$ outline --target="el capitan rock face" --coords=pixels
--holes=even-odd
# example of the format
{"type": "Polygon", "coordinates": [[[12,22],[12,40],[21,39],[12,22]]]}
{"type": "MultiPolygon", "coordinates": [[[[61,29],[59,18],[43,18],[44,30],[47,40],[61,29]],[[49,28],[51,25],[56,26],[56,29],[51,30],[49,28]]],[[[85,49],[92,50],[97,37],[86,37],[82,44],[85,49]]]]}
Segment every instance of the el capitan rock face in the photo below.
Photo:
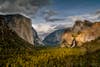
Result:
{"type": "Polygon", "coordinates": [[[17,50],[18,49],[24,49],[22,50],[27,49],[29,50],[34,48],[34,46],[20,37],[18,36],[16,32],[9,27],[5,20],[5,18],[0,16],[0,48],[3,49],[1,48],[6,49],[6,52],[5,51],[4,49],[3,52],[4,50],[5,54],[7,54],[12,51],[12,52],[17,50]],[[14,50],[11,50],[12,49],[14,50]]]}
{"type": "Polygon", "coordinates": [[[94,22],[94,23],[84,20],[86,21],[76,21],[76,22],[72,28],[73,29],[69,32],[67,32],[65,31],[62,36],[62,43],[61,47],[66,47],[64,46],[68,47],[72,47],[73,45],[73,39],[76,43],[75,46],[81,47],[83,43],[88,42],[94,40],[99,37],[100,37],[100,22],[94,22]]]}
{"type": "Polygon", "coordinates": [[[4,23],[6,23],[10,29],[11,29],[16,32],[18,36],[19,36],[26,41],[32,44],[34,44],[33,40],[34,41],[33,33],[34,34],[32,31],[32,24],[30,19],[19,14],[12,14],[10,15],[0,15],[0,20],[4,21],[4,23]]]}

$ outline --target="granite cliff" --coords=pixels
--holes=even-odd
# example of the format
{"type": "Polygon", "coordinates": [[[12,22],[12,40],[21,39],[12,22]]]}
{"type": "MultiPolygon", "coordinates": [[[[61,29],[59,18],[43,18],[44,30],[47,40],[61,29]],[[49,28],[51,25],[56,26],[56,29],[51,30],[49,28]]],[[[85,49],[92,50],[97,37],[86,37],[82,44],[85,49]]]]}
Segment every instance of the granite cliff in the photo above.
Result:
{"type": "MultiPolygon", "coordinates": [[[[33,45],[26,41],[20,37],[19,36],[16,32],[9,27],[5,20],[5,18],[0,16],[0,46],[1,52],[6,52],[4,53],[5,55],[8,54],[10,52],[16,51],[22,49],[28,49],[29,50],[34,48],[33,45]],[[4,50],[3,51],[3,49],[4,49],[4,50]]],[[[3,55],[3,57],[4,57],[4,56],[3,55]]]]}
{"type": "Polygon", "coordinates": [[[100,37],[100,22],[91,22],[87,20],[82,21],[78,20],[76,21],[75,22],[75,23],[72,27],[64,29],[60,29],[53,32],[47,36],[45,38],[43,41],[46,45],[52,45],[50,46],[54,45],[52,46],[56,45],[61,44],[61,47],[70,47],[71,48],[76,47],[80,47],[84,44],[82,43],[89,42],[96,39],[96,38],[100,37]]]}
{"type": "Polygon", "coordinates": [[[84,21],[76,21],[74,25],[71,29],[71,31],[67,32],[66,33],[66,29],[64,32],[62,36],[62,41],[61,45],[62,43],[61,47],[66,47],[64,46],[69,47],[76,47],[74,46],[80,47],[84,44],[82,43],[89,42],[96,39],[96,38],[100,37],[100,22],[93,22],[93,23],[86,20],[84,21]]]}
{"type": "Polygon", "coordinates": [[[34,41],[33,37],[32,28],[32,24],[30,19],[19,14],[11,14],[9,15],[0,15],[0,18],[3,22],[4,20],[4,24],[5,22],[9,27],[10,28],[14,31],[23,39],[28,42],[32,44],[34,44],[33,41],[34,41]]]}
{"type": "Polygon", "coordinates": [[[31,44],[36,45],[36,46],[39,45],[43,45],[43,43],[38,36],[37,32],[36,31],[32,26],[32,24],[31,19],[24,16],[20,14],[9,14],[5,15],[0,15],[0,20],[4,22],[3,23],[7,25],[10,29],[16,32],[19,37],[20,37],[31,44]]]}

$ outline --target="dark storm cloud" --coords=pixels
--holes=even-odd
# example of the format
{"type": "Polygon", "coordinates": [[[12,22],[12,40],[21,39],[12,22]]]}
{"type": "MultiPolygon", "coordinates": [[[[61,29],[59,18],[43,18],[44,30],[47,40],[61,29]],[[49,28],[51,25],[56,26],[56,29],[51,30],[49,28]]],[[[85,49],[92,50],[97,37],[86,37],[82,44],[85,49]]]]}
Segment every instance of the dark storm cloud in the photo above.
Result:
{"type": "Polygon", "coordinates": [[[28,16],[33,15],[36,13],[39,8],[43,6],[48,4],[49,2],[49,0],[0,0],[0,12],[3,13],[22,13],[28,15],[28,16]]]}
{"type": "Polygon", "coordinates": [[[64,21],[66,19],[62,18],[64,19],[60,18],[52,18],[52,17],[57,15],[60,14],[56,11],[52,10],[48,10],[44,12],[43,11],[44,17],[44,18],[46,21],[47,22],[53,22],[60,21],[64,21]]]}

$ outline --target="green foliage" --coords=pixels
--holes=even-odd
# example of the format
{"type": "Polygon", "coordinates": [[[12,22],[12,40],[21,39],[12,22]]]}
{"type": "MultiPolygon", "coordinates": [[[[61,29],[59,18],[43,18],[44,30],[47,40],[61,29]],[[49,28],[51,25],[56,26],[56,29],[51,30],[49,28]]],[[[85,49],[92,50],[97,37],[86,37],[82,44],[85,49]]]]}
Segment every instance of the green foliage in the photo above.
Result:
{"type": "Polygon", "coordinates": [[[40,50],[35,49],[31,51],[27,50],[16,50],[15,54],[14,52],[12,52],[6,55],[2,54],[0,58],[1,67],[2,66],[6,67],[3,65],[14,67],[67,67],[65,66],[72,67],[85,67],[89,66],[87,67],[91,66],[96,67],[96,66],[98,67],[100,64],[99,65],[100,61],[100,57],[99,59],[100,54],[99,50],[98,52],[95,52],[92,54],[93,53],[87,54],[87,52],[85,48],[48,48],[44,49],[40,49],[40,50]]]}
{"type": "MultiPolygon", "coordinates": [[[[4,37],[3,35],[3,38],[0,38],[0,67],[92,67],[90,66],[95,67],[99,67],[100,65],[100,51],[99,53],[100,49],[97,47],[100,47],[99,44],[100,46],[100,39],[95,40],[90,43],[85,43],[85,47],[84,45],[83,48],[67,48],[51,47],[44,47],[42,46],[38,47],[34,47],[30,44],[26,42],[22,39],[18,37],[16,33],[13,32],[12,34],[6,33],[4,37]]],[[[11,32],[10,30],[9,32],[11,32]]]]}
{"type": "Polygon", "coordinates": [[[92,40],[91,42],[84,43],[83,46],[84,47],[89,51],[87,52],[94,52],[99,50],[100,48],[100,38],[99,36],[96,40],[92,40]]]}

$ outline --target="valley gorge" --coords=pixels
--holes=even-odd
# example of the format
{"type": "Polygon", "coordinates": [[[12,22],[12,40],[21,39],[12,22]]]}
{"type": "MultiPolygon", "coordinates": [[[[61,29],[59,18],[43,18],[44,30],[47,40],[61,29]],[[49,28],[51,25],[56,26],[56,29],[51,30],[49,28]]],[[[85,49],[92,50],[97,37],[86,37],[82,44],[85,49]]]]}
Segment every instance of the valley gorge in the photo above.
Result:
{"type": "Polygon", "coordinates": [[[60,29],[55,31],[51,33],[47,36],[45,37],[43,41],[39,38],[38,32],[36,32],[36,31],[33,27],[32,29],[32,24],[31,19],[28,18],[23,16],[24,15],[16,14],[12,14],[10,15],[0,15],[1,22],[2,21],[4,21],[5,25],[6,23],[8,27],[17,33],[17,35],[23,39],[31,44],[38,46],[39,45],[47,45],[54,46],[58,45],[58,46],[60,45],[62,47],[74,47],[76,46],[81,47],[83,43],[88,42],[94,40],[99,37],[100,37],[100,22],[91,22],[87,20],[82,21],[80,20],[75,21],[75,25],[74,23],[73,27],[71,27],[64,29],[60,29]]]}
{"type": "Polygon", "coordinates": [[[100,23],[98,22],[91,22],[84,20],[86,21],[76,21],[72,28],[71,27],[64,29],[60,29],[53,32],[47,36],[43,42],[40,39],[38,33],[32,26],[30,21],[27,21],[27,18],[22,15],[16,14],[12,15],[0,15],[0,55],[0,67],[7,67],[5,66],[12,67],[10,66],[14,67],[14,66],[18,67],[22,66],[20,67],[46,67],[53,65],[51,66],[54,67],[55,64],[57,67],[61,66],[65,67],[71,65],[75,66],[76,67],[80,66],[85,67],[87,66],[87,63],[89,63],[88,66],[94,66],[92,67],[99,66],[99,59],[98,59],[100,55],[100,27],[100,23]],[[65,47],[66,48],[61,48],[61,47],[65,47]],[[23,17],[24,19],[24,20],[22,19],[23,17]],[[94,64],[96,64],[95,65],[91,65],[94,64]],[[31,40],[33,41],[28,41],[31,40]],[[49,47],[52,46],[54,47],[49,47]],[[77,48],[78,47],[80,48],[77,48]]]}
{"type": "Polygon", "coordinates": [[[89,41],[95,40],[95,39],[100,37],[100,22],[91,22],[87,20],[81,21],[82,20],[79,20],[75,21],[74,25],[71,27],[63,29],[60,29],[53,32],[47,36],[46,36],[44,40],[43,39],[44,44],[47,44],[51,46],[60,45],[62,47],[70,47],[68,48],[77,47],[82,47],[82,44],[86,42],[91,42],[89,41]]]}

